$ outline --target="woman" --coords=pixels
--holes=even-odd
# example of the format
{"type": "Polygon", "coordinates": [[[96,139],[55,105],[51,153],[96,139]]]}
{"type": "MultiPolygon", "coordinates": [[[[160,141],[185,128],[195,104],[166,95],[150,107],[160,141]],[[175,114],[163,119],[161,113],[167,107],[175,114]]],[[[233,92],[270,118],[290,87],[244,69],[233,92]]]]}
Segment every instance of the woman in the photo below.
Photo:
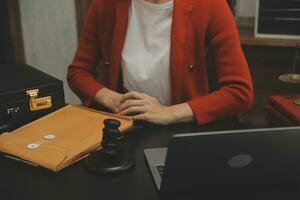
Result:
{"type": "Polygon", "coordinates": [[[253,98],[253,90],[250,74],[240,44],[238,34],[232,14],[225,0],[94,0],[88,12],[79,44],[73,63],[68,68],[68,79],[70,87],[82,100],[85,106],[96,104],[103,105],[115,113],[126,115],[131,115],[133,119],[146,121],[159,124],[169,124],[183,122],[190,122],[196,120],[199,124],[203,124],[227,117],[251,109],[253,98]],[[205,63],[206,53],[209,46],[212,50],[214,55],[219,86],[219,90],[209,94],[209,89],[205,63]],[[102,83],[96,81],[96,67],[100,59],[104,66],[103,71],[104,79],[102,83]],[[123,93],[124,89],[131,92],[123,93]]]}

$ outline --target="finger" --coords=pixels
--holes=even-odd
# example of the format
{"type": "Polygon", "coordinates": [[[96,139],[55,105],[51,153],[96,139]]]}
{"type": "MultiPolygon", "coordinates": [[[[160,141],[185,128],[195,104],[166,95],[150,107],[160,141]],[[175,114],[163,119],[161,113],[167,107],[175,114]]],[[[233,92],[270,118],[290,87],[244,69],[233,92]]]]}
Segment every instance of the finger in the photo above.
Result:
{"type": "Polygon", "coordinates": [[[118,113],[118,114],[123,115],[128,115],[140,113],[144,113],[145,111],[145,107],[143,106],[133,106],[131,107],[130,107],[118,113]]]}
{"type": "Polygon", "coordinates": [[[138,120],[147,121],[147,118],[145,113],[141,114],[140,114],[133,116],[132,117],[133,120],[138,120]]]}
{"type": "Polygon", "coordinates": [[[140,93],[135,91],[131,91],[123,95],[122,100],[122,101],[126,101],[128,99],[144,99],[145,97],[146,96],[142,93],[140,93]]]}
{"type": "Polygon", "coordinates": [[[145,104],[144,100],[135,100],[129,99],[125,101],[117,108],[118,112],[120,112],[130,107],[136,106],[140,106],[145,105],[145,104]]]}

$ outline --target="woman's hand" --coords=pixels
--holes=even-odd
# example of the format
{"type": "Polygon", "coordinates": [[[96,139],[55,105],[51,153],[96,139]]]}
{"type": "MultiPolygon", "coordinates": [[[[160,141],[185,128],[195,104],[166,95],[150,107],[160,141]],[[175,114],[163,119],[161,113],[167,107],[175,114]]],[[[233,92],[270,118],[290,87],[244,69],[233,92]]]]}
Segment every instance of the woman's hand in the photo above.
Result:
{"type": "Polygon", "coordinates": [[[118,114],[125,115],[132,115],[134,120],[140,120],[147,121],[152,123],[165,125],[180,122],[187,122],[193,120],[193,114],[190,108],[187,104],[180,104],[172,106],[165,106],[161,104],[157,99],[148,95],[132,91],[123,95],[121,104],[117,110],[118,114]]]}
{"type": "Polygon", "coordinates": [[[109,109],[114,113],[117,113],[117,109],[121,104],[123,98],[123,94],[121,94],[106,88],[102,88],[104,89],[99,90],[95,96],[95,102],[96,102],[104,106],[109,109]]]}

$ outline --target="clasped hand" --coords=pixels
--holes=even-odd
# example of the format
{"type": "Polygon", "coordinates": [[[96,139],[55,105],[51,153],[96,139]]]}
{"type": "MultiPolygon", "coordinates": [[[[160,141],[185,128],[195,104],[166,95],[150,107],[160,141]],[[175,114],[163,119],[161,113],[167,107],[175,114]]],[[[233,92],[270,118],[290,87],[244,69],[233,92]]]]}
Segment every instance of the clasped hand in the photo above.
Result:
{"type": "Polygon", "coordinates": [[[123,115],[130,115],[135,120],[140,120],[147,121],[153,123],[167,125],[165,124],[169,124],[172,122],[171,109],[169,106],[165,106],[163,105],[155,98],[146,94],[141,93],[132,91],[125,94],[123,94],[120,103],[118,107],[117,105],[116,113],[123,115]]]}
{"type": "Polygon", "coordinates": [[[95,101],[105,106],[115,113],[123,115],[127,115],[131,116],[135,120],[141,120],[146,121],[157,124],[165,125],[174,123],[185,122],[189,122],[194,120],[193,113],[191,109],[187,103],[185,103],[169,106],[162,105],[157,99],[153,97],[146,94],[141,93],[132,91],[125,94],[121,94],[103,87],[95,96],[95,101]]]}

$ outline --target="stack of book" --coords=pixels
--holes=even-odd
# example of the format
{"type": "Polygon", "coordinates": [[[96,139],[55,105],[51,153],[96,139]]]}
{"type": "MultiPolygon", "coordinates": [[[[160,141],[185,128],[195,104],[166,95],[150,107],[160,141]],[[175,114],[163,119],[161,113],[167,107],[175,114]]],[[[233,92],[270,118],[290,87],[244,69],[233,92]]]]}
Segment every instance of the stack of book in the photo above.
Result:
{"type": "Polygon", "coordinates": [[[273,127],[288,126],[299,126],[300,124],[300,106],[297,105],[293,102],[297,99],[300,98],[300,95],[287,95],[283,96],[270,96],[266,107],[266,116],[265,114],[266,120],[267,120],[269,125],[273,127]]]}

